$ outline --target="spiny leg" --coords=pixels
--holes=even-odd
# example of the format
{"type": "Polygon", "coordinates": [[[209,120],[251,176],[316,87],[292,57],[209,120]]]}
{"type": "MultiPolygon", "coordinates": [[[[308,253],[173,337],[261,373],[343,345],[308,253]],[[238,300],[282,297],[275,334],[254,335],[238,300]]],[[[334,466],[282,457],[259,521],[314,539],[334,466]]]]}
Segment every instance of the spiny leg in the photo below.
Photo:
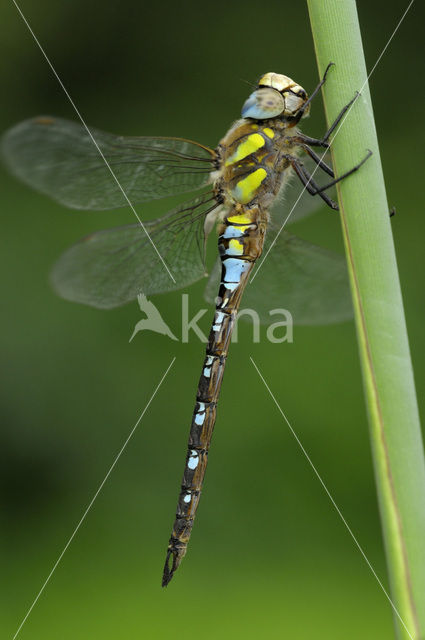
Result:
{"type": "Polygon", "coordinates": [[[318,195],[324,200],[326,204],[334,210],[339,210],[338,204],[334,201],[325,193],[319,191],[319,186],[313,179],[311,175],[304,167],[296,158],[291,158],[290,161],[292,167],[310,195],[318,195]]]}
{"type": "Polygon", "coordinates": [[[305,143],[314,146],[320,146],[328,148],[329,146],[329,138],[332,133],[338,125],[345,114],[358,97],[360,92],[356,92],[355,96],[343,107],[332,124],[321,139],[312,138],[301,133],[294,137],[294,141],[301,143],[305,143]]]}
{"type": "Polygon", "coordinates": [[[301,147],[312,159],[320,168],[333,178],[336,178],[333,169],[319,156],[306,144],[300,144],[301,147]]]}
{"type": "Polygon", "coordinates": [[[359,169],[373,153],[369,150],[367,154],[363,160],[352,168],[325,185],[321,186],[316,183],[312,176],[297,158],[292,157],[288,157],[291,164],[297,175],[308,191],[312,195],[319,195],[333,210],[338,210],[338,205],[324,192],[328,189],[333,186],[359,169]]]}
{"type": "MultiPolygon", "coordinates": [[[[324,191],[359,169],[360,166],[366,162],[369,157],[374,153],[369,150],[368,153],[360,163],[331,182],[321,187],[315,182],[312,176],[297,159],[291,159],[291,164],[309,194],[314,195],[319,195],[333,210],[339,210],[338,205],[330,198],[327,195],[324,191]]],[[[396,213],[396,209],[393,205],[389,211],[389,218],[393,217],[396,213]]]]}
{"type": "Polygon", "coordinates": [[[356,101],[360,94],[359,92],[356,92],[354,96],[341,110],[334,121],[325,134],[322,139],[323,142],[328,142],[330,136],[335,129],[336,128],[346,112],[347,112],[354,102],[356,101]]]}
{"type": "Polygon", "coordinates": [[[330,147],[329,143],[324,141],[321,139],[314,138],[305,134],[298,132],[298,134],[292,138],[292,141],[301,145],[305,144],[318,147],[323,147],[327,149],[330,147]]]}
{"type": "Polygon", "coordinates": [[[309,106],[312,101],[318,93],[325,82],[329,69],[336,63],[330,62],[327,66],[324,73],[323,77],[318,84],[303,106],[298,115],[297,120],[301,118],[305,111],[309,106]]]}
{"type": "MultiPolygon", "coordinates": [[[[320,194],[336,184],[350,175],[357,171],[372,155],[372,151],[368,149],[366,156],[356,165],[325,185],[317,188],[316,193],[320,195],[320,194]]],[[[305,175],[310,175],[304,167],[303,168],[305,175]]]]}

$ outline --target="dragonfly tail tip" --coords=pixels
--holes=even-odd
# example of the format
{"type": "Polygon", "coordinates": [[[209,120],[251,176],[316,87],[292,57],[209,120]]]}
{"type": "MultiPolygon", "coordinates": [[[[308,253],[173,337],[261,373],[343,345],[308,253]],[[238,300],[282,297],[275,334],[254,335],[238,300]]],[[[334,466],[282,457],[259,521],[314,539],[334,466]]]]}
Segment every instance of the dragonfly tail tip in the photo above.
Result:
{"type": "Polygon", "coordinates": [[[167,587],[172,578],[172,574],[171,573],[167,573],[164,571],[162,579],[162,587],[167,587]]]}
{"type": "Polygon", "coordinates": [[[178,557],[174,554],[172,549],[168,548],[167,555],[164,567],[162,579],[162,587],[166,587],[170,582],[173,576],[179,565],[178,557]],[[170,567],[170,560],[172,556],[172,561],[170,567]]]}

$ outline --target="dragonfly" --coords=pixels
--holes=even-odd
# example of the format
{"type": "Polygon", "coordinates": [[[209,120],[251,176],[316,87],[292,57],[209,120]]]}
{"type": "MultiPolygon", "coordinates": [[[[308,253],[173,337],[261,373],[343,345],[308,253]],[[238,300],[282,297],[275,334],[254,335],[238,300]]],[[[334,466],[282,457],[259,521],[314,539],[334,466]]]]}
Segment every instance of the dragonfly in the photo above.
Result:
{"type": "MultiPolygon", "coordinates": [[[[229,346],[239,307],[250,275],[262,252],[268,253],[255,284],[246,289],[245,301],[258,311],[262,321],[271,321],[265,310],[284,302],[298,324],[322,324],[344,320],[352,316],[344,258],[281,230],[296,197],[288,185],[291,176],[297,176],[309,197],[316,196],[333,210],[339,209],[328,189],[357,170],[368,156],[339,177],[314,149],[329,150],[331,134],[354,100],[345,106],[323,137],[315,138],[302,134],[297,124],[309,114],[311,102],[324,83],[331,64],[310,97],[302,87],[286,75],[271,72],[264,74],[242,107],[241,118],[234,123],[215,149],[180,137],[125,137],[90,129],[75,122],[48,116],[36,117],[15,125],[3,135],[1,146],[4,161],[13,174],[32,187],[72,209],[104,210],[195,191],[193,197],[157,219],[98,231],[77,242],[62,254],[52,270],[52,284],[57,293],[66,299],[104,309],[113,308],[136,299],[138,294],[151,295],[184,288],[205,276],[206,238],[215,226],[218,234],[218,260],[207,285],[206,298],[215,302],[215,310],[198,385],[176,515],[167,550],[161,585],[168,585],[186,553],[200,499],[229,346]],[[307,160],[330,178],[320,187],[309,168],[307,160]],[[283,190],[290,195],[282,207],[281,196],[283,190]]],[[[315,207],[298,207],[291,220],[300,219],[315,207]]]]}

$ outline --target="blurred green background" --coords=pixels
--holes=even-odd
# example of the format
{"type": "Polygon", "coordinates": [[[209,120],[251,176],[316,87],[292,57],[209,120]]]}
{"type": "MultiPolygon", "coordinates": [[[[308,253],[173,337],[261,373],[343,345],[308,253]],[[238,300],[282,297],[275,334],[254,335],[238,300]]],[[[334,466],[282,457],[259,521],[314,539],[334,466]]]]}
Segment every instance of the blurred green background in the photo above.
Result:
{"type": "MultiPolygon", "coordinates": [[[[16,182],[1,167],[1,435],[3,636],[11,639],[172,358],[177,360],[21,631],[21,639],[164,638],[186,636],[203,638],[385,639],[393,637],[391,608],[249,361],[253,356],[384,585],[387,581],[354,326],[352,322],[328,327],[295,328],[293,344],[252,343],[250,325],[241,326],[238,344],[233,345],[224,382],[205,488],[188,554],[171,585],[164,591],[159,585],[183,467],[188,432],[204,347],[195,337],[186,345],[147,331],[128,341],[140,313],[136,303],[107,313],[57,299],[47,283],[50,266],[68,245],[92,230],[133,221],[132,212],[71,212],[16,182]]],[[[19,5],[88,124],[121,134],[185,136],[213,147],[236,117],[257,76],[270,70],[289,74],[311,92],[318,79],[306,6],[301,2],[171,2],[22,0],[19,5]]],[[[370,80],[390,206],[397,206],[397,216],[392,219],[420,406],[425,380],[423,154],[423,5],[416,2],[370,80]]],[[[73,110],[11,1],[1,4],[0,123],[2,130],[31,115],[50,114],[76,119],[73,110]]],[[[407,1],[358,2],[368,69],[374,64],[407,5],[407,1]]],[[[292,228],[304,238],[332,249],[343,250],[338,218],[324,211],[292,228]]],[[[179,336],[181,297],[179,292],[154,298],[169,325],[179,336]]],[[[324,130],[323,106],[318,98],[303,131],[315,136],[324,130]]],[[[190,288],[192,312],[206,306],[202,296],[204,282],[190,288]]],[[[163,204],[137,208],[147,218],[165,211],[163,204]]],[[[207,333],[212,311],[200,323],[207,333]]]]}

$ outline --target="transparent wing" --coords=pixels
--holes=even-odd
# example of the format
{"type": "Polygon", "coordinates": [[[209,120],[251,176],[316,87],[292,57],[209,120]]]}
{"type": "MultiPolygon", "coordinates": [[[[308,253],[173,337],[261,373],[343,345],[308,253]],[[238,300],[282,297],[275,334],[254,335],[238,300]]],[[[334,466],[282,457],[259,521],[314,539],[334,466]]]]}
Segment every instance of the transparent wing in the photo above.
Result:
{"type": "MultiPolygon", "coordinates": [[[[84,209],[108,209],[129,205],[85,128],[79,124],[71,121],[46,116],[32,119],[20,123],[7,131],[2,138],[2,153],[6,164],[12,173],[29,185],[71,208],[84,209]]],[[[177,138],[145,137],[128,137],[118,136],[95,129],[89,129],[127,196],[132,204],[194,190],[208,183],[215,153],[206,147],[188,140],[177,138]]]]}
{"type": "MultiPolygon", "coordinates": [[[[319,196],[311,196],[304,187],[296,176],[292,169],[288,169],[289,173],[288,178],[276,202],[271,209],[270,214],[270,221],[271,229],[279,230],[282,225],[286,226],[299,221],[322,210],[329,210],[329,208],[319,196]]],[[[300,159],[310,174],[314,174],[315,181],[322,183],[324,178],[324,184],[332,179],[321,171],[310,157],[304,154],[300,159]]],[[[330,197],[335,199],[335,189],[326,192],[330,197]]],[[[324,161],[331,164],[328,152],[324,157],[324,161]]]]}
{"type": "MultiPolygon", "coordinates": [[[[305,241],[283,230],[264,262],[256,275],[248,284],[242,299],[242,308],[251,308],[258,312],[261,323],[270,324],[274,318],[268,313],[274,309],[286,309],[292,314],[294,325],[318,325],[340,322],[351,318],[353,314],[348,284],[348,276],[344,257],[340,255],[305,241]]],[[[205,295],[208,302],[214,302],[217,295],[221,270],[220,261],[216,262],[207,285],[205,295]]],[[[264,256],[275,234],[270,233],[262,256],[264,256]]]]}
{"type": "Polygon", "coordinates": [[[100,308],[113,308],[135,299],[138,294],[150,295],[179,289],[205,276],[205,247],[204,221],[207,214],[218,206],[210,191],[178,207],[159,219],[145,223],[144,227],[148,232],[155,248],[140,225],[136,224],[99,231],[88,236],[67,250],[59,259],[53,269],[51,277],[53,286],[59,295],[69,300],[100,308]],[[158,253],[166,263],[165,267],[158,253]]]}

